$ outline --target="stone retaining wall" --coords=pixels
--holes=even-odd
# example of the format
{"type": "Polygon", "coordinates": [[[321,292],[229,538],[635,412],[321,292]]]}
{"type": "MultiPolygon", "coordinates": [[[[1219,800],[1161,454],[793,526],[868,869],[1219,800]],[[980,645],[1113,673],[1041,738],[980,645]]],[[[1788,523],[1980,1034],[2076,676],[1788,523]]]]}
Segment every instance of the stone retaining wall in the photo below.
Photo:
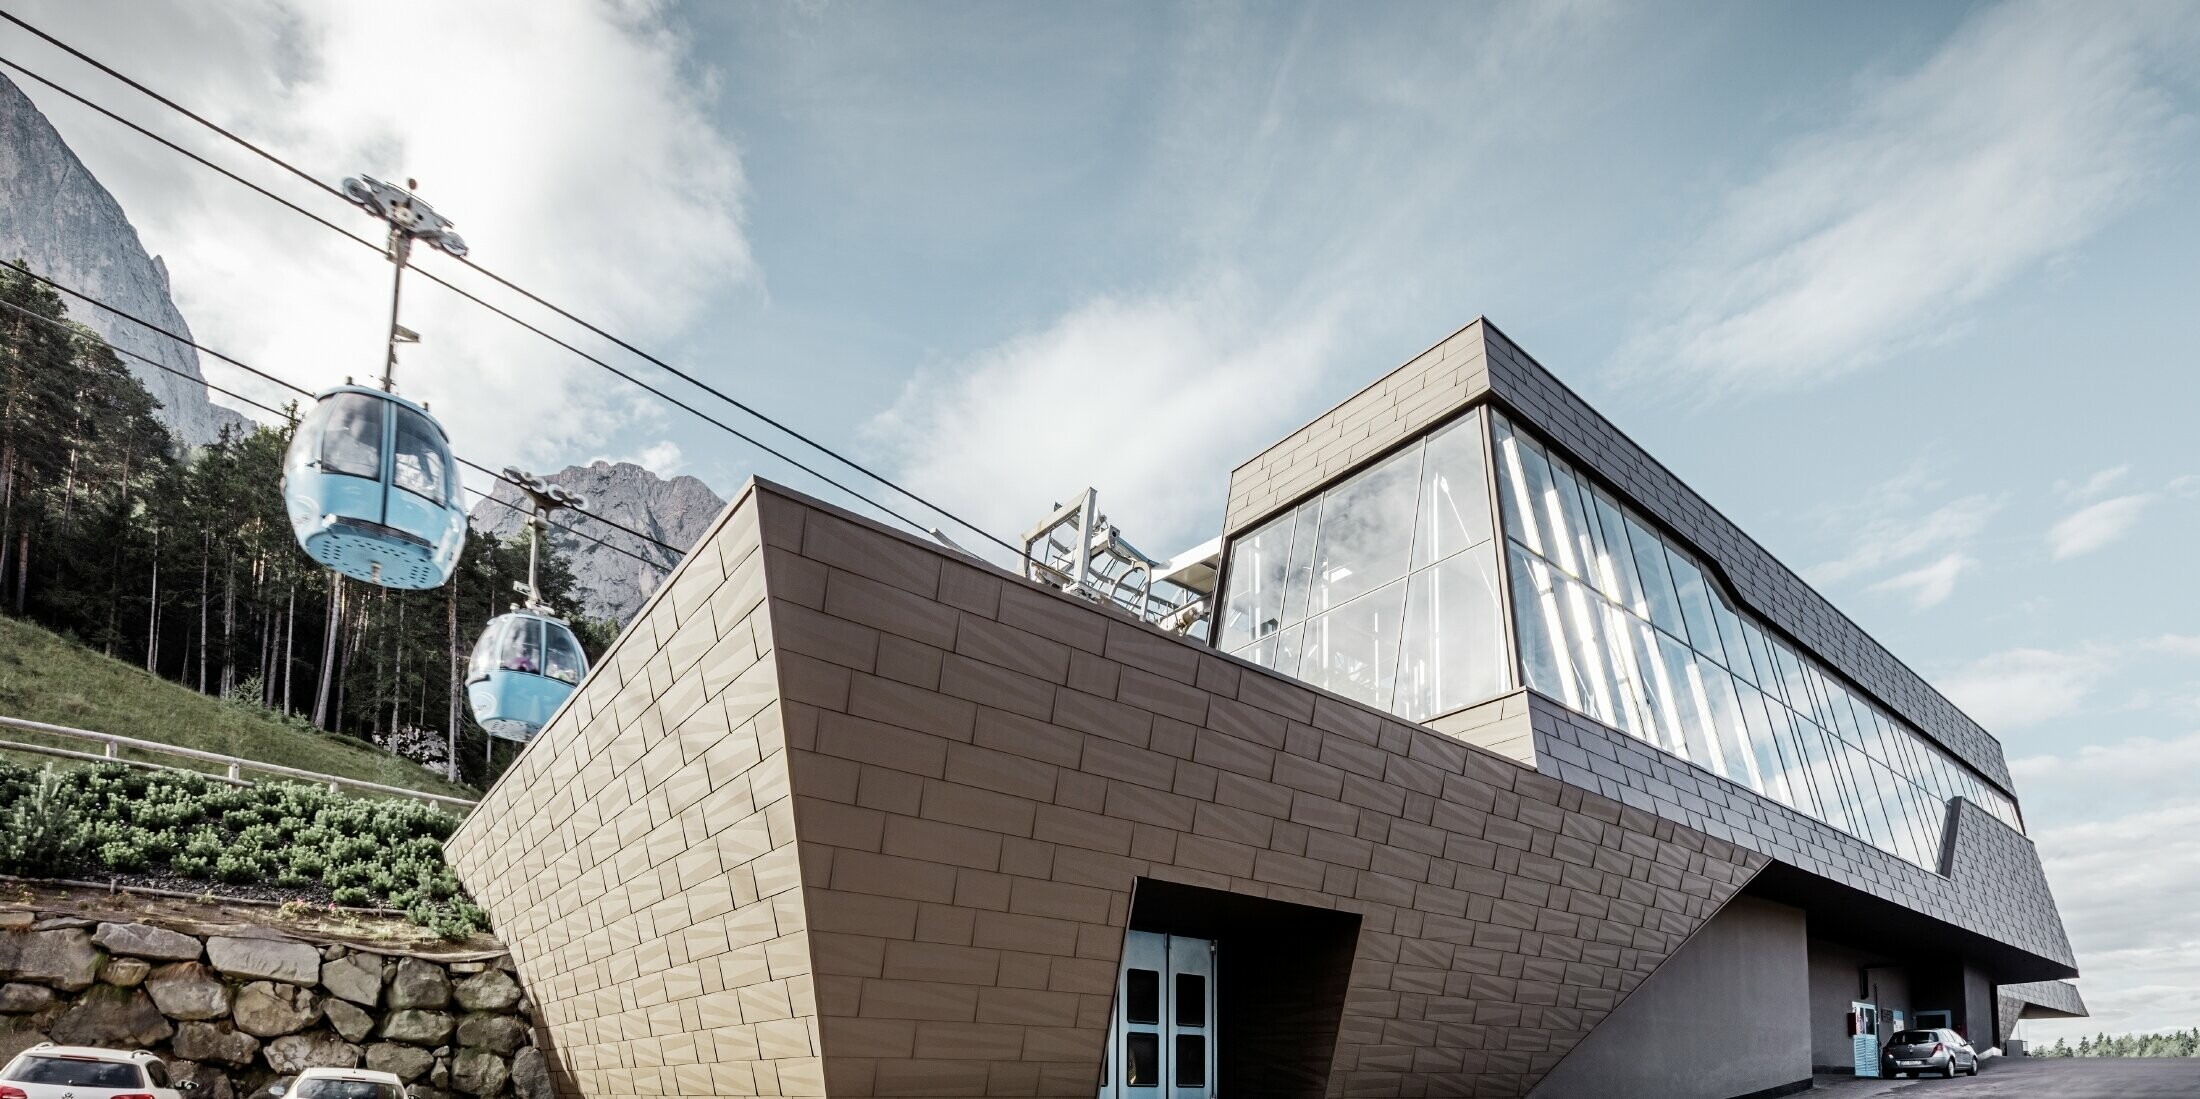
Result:
{"type": "Polygon", "coordinates": [[[551,1098],[549,1077],[534,1038],[534,1008],[518,984],[509,955],[430,958],[302,939],[270,928],[245,925],[210,934],[149,923],[107,922],[66,914],[0,910],[0,1063],[38,1042],[147,1050],[165,1058],[176,1081],[197,1081],[196,1099],[237,1099],[311,1066],[363,1067],[393,1072],[405,1080],[415,1099],[551,1098]]]}

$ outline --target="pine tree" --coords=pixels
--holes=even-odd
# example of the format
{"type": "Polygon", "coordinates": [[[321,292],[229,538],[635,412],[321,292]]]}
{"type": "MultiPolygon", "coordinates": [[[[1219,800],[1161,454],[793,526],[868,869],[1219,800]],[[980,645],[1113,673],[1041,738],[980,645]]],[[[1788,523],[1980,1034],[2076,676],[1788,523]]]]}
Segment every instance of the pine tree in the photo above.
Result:
{"type": "MultiPolygon", "coordinates": [[[[282,497],[281,472],[297,411],[288,425],[227,431],[208,445],[184,451],[155,417],[160,405],[96,333],[70,322],[63,301],[18,264],[0,267],[0,608],[22,615],[173,681],[286,715],[305,712],[322,728],[367,739],[378,733],[454,744],[459,779],[485,785],[514,754],[507,748],[496,758],[463,707],[462,666],[484,624],[520,600],[513,583],[526,579],[527,545],[470,531],[458,571],[448,591],[402,592],[335,580],[295,544],[282,497]]],[[[565,555],[546,540],[538,577],[544,601],[571,621],[591,660],[603,654],[619,627],[575,616],[572,575],[565,555]]]]}

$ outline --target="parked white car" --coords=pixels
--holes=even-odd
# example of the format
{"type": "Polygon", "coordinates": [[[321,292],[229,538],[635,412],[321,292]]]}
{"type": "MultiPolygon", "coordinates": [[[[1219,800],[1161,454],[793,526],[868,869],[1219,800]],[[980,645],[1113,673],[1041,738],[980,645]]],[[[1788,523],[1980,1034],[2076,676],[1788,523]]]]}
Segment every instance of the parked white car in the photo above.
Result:
{"type": "Polygon", "coordinates": [[[171,1083],[165,1063],[148,1052],[40,1043],[14,1057],[0,1073],[0,1099],[183,1099],[184,1094],[196,1089],[196,1084],[188,1081],[178,1086],[171,1083]]]}
{"type": "Polygon", "coordinates": [[[309,1068],[292,1079],[275,1081],[265,1092],[272,1099],[409,1099],[401,1079],[392,1073],[365,1069],[309,1068]]]}

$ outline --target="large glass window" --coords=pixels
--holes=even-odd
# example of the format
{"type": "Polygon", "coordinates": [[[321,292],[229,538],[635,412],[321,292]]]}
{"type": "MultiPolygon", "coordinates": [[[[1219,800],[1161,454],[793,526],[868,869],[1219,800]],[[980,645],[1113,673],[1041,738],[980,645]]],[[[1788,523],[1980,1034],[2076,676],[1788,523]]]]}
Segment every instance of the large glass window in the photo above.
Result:
{"type": "Polygon", "coordinates": [[[1521,670],[1529,687],[1729,780],[1774,799],[1918,865],[1936,870],[1948,798],[1962,795],[2021,831],[2014,803],[1949,755],[1750,619],[1702,564],[1537,441],[1493,414],[1490,428],[1521,670]]]}
{"type": "Polygon", "coordinates": [[[1312,561],[1313,570],[1307,612],[1310,617],[1342,604],[1405,575],[1410,561],[1421,450],[1414,446],[1325,494],[1320,529],[1312,561]]]}
{"type": "Polygon", "coordinates": [[[1480,412],[1467,416],[1231,543],[1218,646],[1228,652],[1350,698],[1420,721],[1509,690],[1511,682],[1487,487],[1487,453],[1480,412]]]}
{"type": "Polygon", "coordinates": [[[1431,715],[1449,712],[1501,692],[1509,686],[1498,573],[1488,537],[1472,551],[1455,554],[1432,567],[1416,573],[1409,580],[1394,710],[1401,713],[1431,715]]]}
{"type": "Polygon", "coordinates": [[[321,468],[325,472],[375,479],[380,479],[384,400],[367,394],[347,391],[330,396],[323,404],[325,413],[321,435],[321,468]]]}
{"type": "Polygon", "coordinates": [[[1296,675],[1307,683],[1379,707],[1387,708],[1397,677],[1405,585],[1401,580],[1395,582],[1335,609],[1309,619],[1304,626],[1301,662],[1296,675]]]}

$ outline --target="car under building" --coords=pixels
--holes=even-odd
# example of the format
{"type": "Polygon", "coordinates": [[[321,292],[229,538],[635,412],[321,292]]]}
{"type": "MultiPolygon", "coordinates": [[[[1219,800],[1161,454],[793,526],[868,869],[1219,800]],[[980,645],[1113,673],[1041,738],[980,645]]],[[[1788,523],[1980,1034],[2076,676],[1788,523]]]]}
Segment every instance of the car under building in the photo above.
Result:
{"type": "Polygon", "coordinates": [[[1098,593],[1082,568],[1009,571],[762,481],[751,481],[449,843],[451,860],[513,949],[562,1095],[1665,1096],[1723,1099],[1806,1090],[1813,1072],[1850,1068],[1892,1030],[1948,1026],[1982,1049],[2006,1039],[2021,1018],[2081,1014],[2074,960],[1998,742],[1496,330],[1478,320],[1233,470],[1204,622],[1098,593]]]}

